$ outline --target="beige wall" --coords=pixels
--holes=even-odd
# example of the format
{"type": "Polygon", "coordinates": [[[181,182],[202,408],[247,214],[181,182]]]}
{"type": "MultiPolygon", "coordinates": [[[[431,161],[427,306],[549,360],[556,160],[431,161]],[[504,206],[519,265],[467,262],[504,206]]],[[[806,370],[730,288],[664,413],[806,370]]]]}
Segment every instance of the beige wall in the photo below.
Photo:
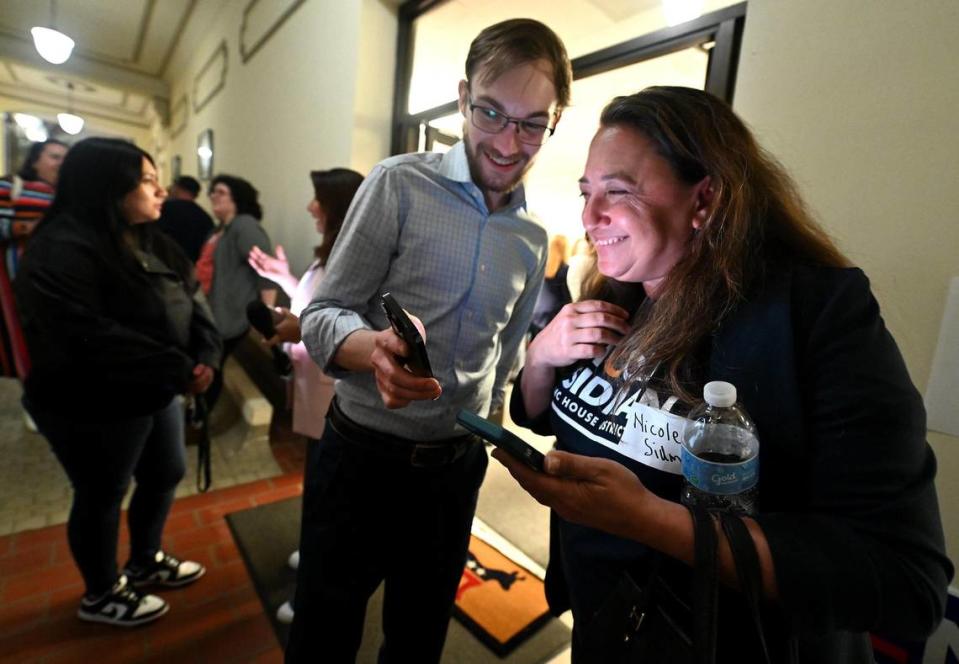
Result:
{"type": "MultiPolygon", "coordinates": [[[[734,106],[765,144],[796,177],[808,201],[848,255],[869,275],[889,328],[897,339],[916,385],[925,391],[950,278],[959,274],[959,91],[954,65],[959,31],[959,4],[953,0],[906,2],[866,0],[749,0],[734,106]]],[[[959,439],[940,434],[929,435],[940,461],[939,490],[950,556],[959,563],[959,439]]]]}
{"type": "Polygon", "coordinates": [[[259,189],[265,214],[263,223],[273,242],[283,244],[297,274],[305,269],[319,240],[305,207],[313,195],[308,171],[350,165],[365,172],[388,152],[396,26],[395,12],[380,0],[311,0],[303,4],[245,65],[239,55],[239,31],[244,3],[226,2],[204,30],[192,26],[180,43],[168,70],[174,103],[185,93],[191,101],[186,128],[160,146],[160,161],[166,165],[174,154],[182,155],[182,173],[196,175],[196,142],[201,130],[214,130],[214,172],[226,172],[246,178],[259,189]],[[228,61],[225,87],[195,115],[192,106],[193,80],[224,38],[227,43],[228,61]]]}
{"type": "Polygon", "coordinates": [[[377,162],[389,155],[393,97],[397,24],[396,9],[386,0],[363,0],[360,17],[361,22],[358,67],[354,98],[352,149],[350,167],[365,175],[377,162]]]}

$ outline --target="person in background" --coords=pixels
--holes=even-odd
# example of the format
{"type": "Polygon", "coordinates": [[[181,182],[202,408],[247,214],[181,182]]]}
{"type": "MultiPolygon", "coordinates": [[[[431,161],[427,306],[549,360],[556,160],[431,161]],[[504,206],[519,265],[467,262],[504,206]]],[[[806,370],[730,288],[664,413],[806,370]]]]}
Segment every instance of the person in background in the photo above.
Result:
{"type": "MultiPolygon", "coordinates": [[[[757,550],[765,600],[762,610],[773,662],[790,661],[780,648],[793,637],[800,661],[818,664],[873,662],[868,630],[906,639],[924,639],[941,619],[953,567],[946,555],[934,481],[937,461],[926,442],[924,408],[862,271],[853,267],[810,216],[791,179],[725,103],[700,89],[655,87],[613,100],[603,111],[580,184],[584,202],[583,225],[595,249],[600,283],[580,301],[568,305],[533,341],[510,405],[514,421],[557,437],[557,449],[546,456],[545,473],[535,473],[499,449],[493,453],[538,501],[553,508],[556,519],[546,584],[553,612],[573,609],[573,661],[599,661],[582,647],[605,627],[593,621],[625,572],[643,585],[655,560],[676,589],[688,582],[694,554],[693,519],[679,500],[682,486],[681,447],[686,414],[710,379],[731,382],[757,427],[760,444],[759,512],[745,520],[757,550]]],[[[741,594],[720,606],[718,661],[763,662],[758,637],[741,594]]],[[[719,575],[732,587],[737,578],[726,537],[720,536],[719,575]]]]}
{"type": "Polygon", "coordinates": [[[20,169],[16,174],[0,178],[0,252],[2,259],[0,266],[0,371],[2,376],[16,376],[22,379],[28,370],[29,364],[18,319],[12,285],[17,273],[19,261],[27,241],[52,201],[61,164],[68,149],[67,144],[55,139],[32,144],[20,169]]]}
{"type": "Polygon", "coordinates": [[[568,266],[566,262],[567,242],[566,236],[559,234],[553,237],[550,242],[543,287],[537,300],[530,328],[531,337],[535,337],[555,316],[563,306],[571,301],[571,296],[567,283],[568,266]]]}
{"type": "Polygon", "coordinates": [[[580,300],[585,280],[594,273],[591,269],[595,257],[588,237],[577,238],[574,243],[568,260],[567,281],[567,287],[570,293],[570,297],[573,302],[580,300]]]}
{"type": "Polygon", "coordinates": [[[385,579],[381,662],[439,662],[456,592],[465,565],[472,518],[488,459],[483,445],[457,427],[455,417],[461,407],[484,415],[501,404],[515,354],[526,335],[546,263],[546,230],[527,214],[522,180],[543,143],[552,134],[569,99],[571,67],[563,44],[547,26],[530,19],[513,19],[484,29],[471,45],[459,91],[459,109],[464,117],[464,139],[444,155],[429,153],[394,156],[376,166],[357,193],[316,296],[301,316],[304,343],[319,366],[338,379],[323,438],[308,447],[294,619],[285,656],[289,662],[353,662],[360,643],[367,600],[385,579]],[[435,378],[416,377],[401,365],[410,349],[390,328],[379,298],[386,291],[421,319],[435,378]]]}
{"type": "MultiPolygon", "coordinates": [[[[312,359],[302,341],[298,317],[311,300],[323,278],[326,265],[354,196],[363,180],[362,175],[350,169],[334,168],[309,173],[315,194],[306,208],[315,221],[316,232],[322,236],[322,243],[314,249],[315,260],[300,279],[294,277],[281,244],[276,246],[276,257],[272,257],[256,247],[251,248],[248,261],[261,277],[269,279],[281,287],[291,300],[291,309],[277,308],[283,318],[276,324],[277,335],[266,341],[270,344],[286,342],[293,367],[293,431],[306,437],[315,445],[323,434],[328,407],[333,396],[333,379],[325,375],[312,359]]],[[[282,623],[291,623],[293,618],[292,602],[287,601],[278,609],[277,616],[282,623]]],[[[297,551],[290,555],[290,566],[297,569],[299,556],[297,551]]]]}
{"type": "Polygon", "coordinates": [[[162,530],[186,466],[183,412],[178,394],[200,394],[210,386],[221,348],[214,322],[192,275],[192,265],[177,245],[153,227],[165,196],[151,157],[131,143],[116,139],[90,138],[76,143],[63,162],[56,197],[25,252],[15,286],[33,366],[24,382],[24,402],[69,478],[74,492],[67,528],[70,550],[87,587],[77,612],[80,619],[120,626],[139,625],[159,618],[170,608],[165,600],[140,590],[150,586],[179,587],[196,581],[206,571],[200,563],[180,560],[162,549],[162,530]],[[129,506],[130,556],[121,573],[116,558],[121,503],[132,480],[136,483],[129,506]]]}
{"type": "MultiPolygon", "coordinates": [[[[208,298],[218,327],[223,339],[223,363],[246,335],[250,326],[246,314],[247,304],[260,298],[268,306],[274,305],[276,293],[274,283],[258,276],[248,262],[249,253],[254,246],[269,254],[272,244],[261,224],[262,210],[258,200],[259,193],[247,180],[231,175],[221,174],[212,179],[209,191],[212,212],[219,225],[203,246],[196,267],[197,277],[208,298]]],[[[207,408],[212,411],[221,391],[223,382],[223,368],[222,363],[206,396],[207,408]]]]}
{"type": "Polygon", "coordinates": [[[164,203],[162,212],[157,227],[175,240],[182,248],[191,261],[195,263],[198,259],[202,248],[213,229],[214,224],[209,214],[195,202],[201,188],[200,183],[190,176],[179,176],[171,186],[168,198],[164,203]]]}

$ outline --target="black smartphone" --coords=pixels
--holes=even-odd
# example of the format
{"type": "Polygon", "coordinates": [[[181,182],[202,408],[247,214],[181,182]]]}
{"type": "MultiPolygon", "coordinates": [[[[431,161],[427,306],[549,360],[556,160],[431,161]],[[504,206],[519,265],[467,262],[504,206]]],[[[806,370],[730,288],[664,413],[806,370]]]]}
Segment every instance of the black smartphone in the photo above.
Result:
{"type": "Polygon", "coordinates": [[[502,427],[466,410],[460,410],[457,416],[457,422],[464,427],[487,441],[511,454],[536,471],[543,472],[544,455],[525,441],[502,427]]]}
{"type": "Polygon", "coordinates": [[[251,325],[267,339],[276,335],[275,323],[279,322],[276,317],[278,313],[258,299],[248,303],[246,310],[247,318],[251,325]]]}
{"type": "Polygon", "coordinates": [[[410,350],[409,356],[404,358],[398,358],[413,374],[422,377],[433,377],[432,371],[424,340],[407,314],[390,293],[386,292],[381,295],[381,304],[394,332],[405,341],[410,350]]]}

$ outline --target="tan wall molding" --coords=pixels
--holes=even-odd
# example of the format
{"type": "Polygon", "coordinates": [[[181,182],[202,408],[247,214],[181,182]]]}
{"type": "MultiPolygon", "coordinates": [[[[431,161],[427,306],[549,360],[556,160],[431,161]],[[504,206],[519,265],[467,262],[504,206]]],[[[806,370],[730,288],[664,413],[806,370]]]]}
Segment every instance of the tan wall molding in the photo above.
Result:
{"type": "Polygon", "coordinates": [[[193,79],[193,108],[194,114],[199,113],[225,86],[228,67],[228,52],[226,40],[223,40],[193,79]]]}
{"type": "Polygon", "coordinates": [[[283,9],[279,2],[272,2],[260,4],[260,0],[251,0],[244,9],[239,34],[239,50],[241,57],[241,62],[245,64],[271,39],[282,26],[306,0],[289,0],[287,6],[283,9]],[[256,10],[259,4],[261,9],[258,14],[256,10]],[[247,32],[252,33],[252,38],[247,32]]]}

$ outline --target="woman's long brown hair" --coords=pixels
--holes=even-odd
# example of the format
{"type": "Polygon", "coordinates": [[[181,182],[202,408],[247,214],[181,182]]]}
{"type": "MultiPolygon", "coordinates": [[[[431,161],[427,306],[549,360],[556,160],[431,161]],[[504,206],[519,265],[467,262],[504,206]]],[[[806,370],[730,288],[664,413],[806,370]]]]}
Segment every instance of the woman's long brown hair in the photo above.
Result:
{"type": "Polygon", "coordinates": [[[313,252],[320,266],[325,266],[339,233],[355,194],[363,180],[363,176],[355,171],[343,167],[323,171],[319,170],[309,172],[316,199],[326,217],[325,222],[326,226],[321,243],[313,252]]]}
{"type": "MultiPolygon", "coordinates": [[[[761,280],[770,262],[784,258],[828,266],[849,266],[849,262],[825,232],[811,217],[793,182],[776,160],[758,145],[750,131],[725,102],[701,90],[678,87],[652,87],[632,95],[615,98],[602,112],[600,126],[631,128],[650,140],[681,181],[692,185],[710,175],[713,195],[707,222],[693,235],[686,255],[671,269],[654,301],[642,308],[632,332],[620,343],[610,362],[624,370],[629,379],[638,380],[641,366],[665,368],[668,388],[687,401],[697,400],[682,371],[699,345],[761,280]]],[[[594,295],[604,286],[603,280],[587,280],[594,295]]]]}

